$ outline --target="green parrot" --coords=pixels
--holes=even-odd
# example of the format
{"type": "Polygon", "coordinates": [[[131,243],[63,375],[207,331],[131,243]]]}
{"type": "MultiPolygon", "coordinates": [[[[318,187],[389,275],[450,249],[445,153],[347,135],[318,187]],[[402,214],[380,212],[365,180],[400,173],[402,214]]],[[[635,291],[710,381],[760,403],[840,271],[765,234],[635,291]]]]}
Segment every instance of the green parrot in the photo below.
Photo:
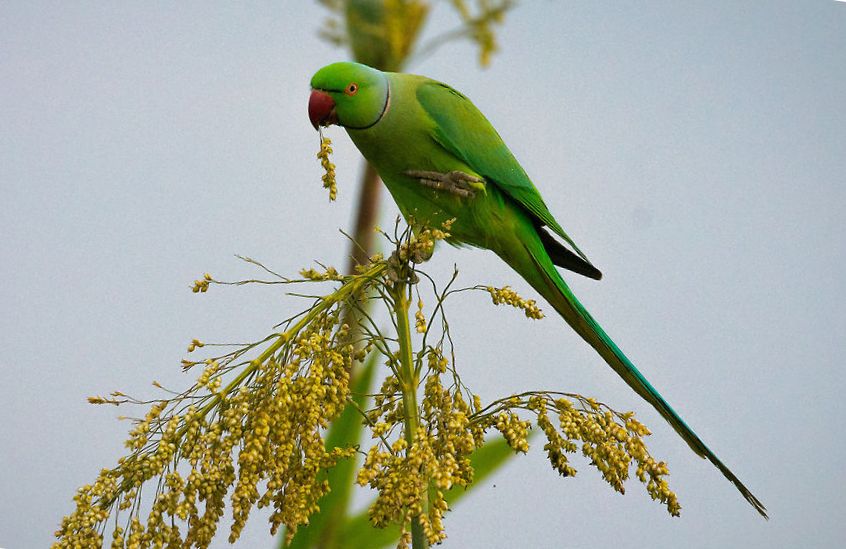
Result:
{"type": "Polygon", "coordinates": [[[490,249],[522,276],[613,369],[632,389],[654,407],[698,455],[711,461],[737,488],[762,516],[767,517],[765,507],[701,440],[632,363],[581,304],[556,269],[556,265],[598,281],[602,276],[553,217],[535,186],[486,117],[465,96],[448,85],[417,75],[383,72],[358,63],[342,62],[326,66],[313,75],[308,110],[314,128],[335,124],[342,126],[365,158],[375,167],[405,218],[435,227],[452,218],[451,243],[490,249]]]}

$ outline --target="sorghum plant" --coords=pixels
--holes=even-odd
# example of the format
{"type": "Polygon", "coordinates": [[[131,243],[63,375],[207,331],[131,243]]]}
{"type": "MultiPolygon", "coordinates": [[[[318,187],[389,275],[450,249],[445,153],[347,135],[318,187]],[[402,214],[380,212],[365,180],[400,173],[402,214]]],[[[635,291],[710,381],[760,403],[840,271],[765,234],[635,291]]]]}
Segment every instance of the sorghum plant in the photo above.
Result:
{"type": "MultiPolygon", "coordinates": [[[[538,305],[510,289],[479,286],[456,289],[457,271],[442,290],[419,267],[432,256],[436,242],[449,237],[449,225],[385,234],[394,250],[388,257],[375,256],[355,274],[342,276],[334,268],[304,269],[296,279],[288,279],[265,269],[274,278],[257,282],[286,285],[333,284],[335,289],[312,301],[307,309],[283,322],[283,330],[219,356],[182,360],[184,369],[200,372],[187,390],[143,402],[119,392],[89,399],[92,403],[149,406],[144,416],[136,419],[126,442],[127,454],[76,493],[74,510],[62,520],[54,547],[99,547],[110,541],[112,547],[208,547],[230,505],[229,540],[236,541],[253,508],[271,507],[271,533],[284,525],[289,538],[308,521],[328,487],[326,472],[340,461],[364,456],[356,482],[377,492],[368,514],[374,526],[401,525],[400,546],[425,547],[444,539],[445,492],[455,486],[469,486],[474,481],[470,455],[487,442],[486,433],[498,430],[515,452],[528,452],[530,430],[540,430],[551,466],[565,477],[577,474],[569,456],[581,452],[615,490],[622,492],[633,466],[649,494],[676,516],[681,508],[666,482],[667,466],[651,457],[642,439],[650,432],[629,413],[619,413],[593,399],[574,394],[549,391],[524,392],[485,403],[460,380],[446,316],[446,301],[465,291],[488,291],[494,303],[520,308],[531,320],[543,317],[538,305]],[[372,441],[362,446],[326,447],[324,431],[351,401],[350,374],[372,352],[381,357],[383,379],[369,409],[358,409],[372,441]],[[356,331],[342,321],[344,307],[361,307],[356,331]],[[431,283],[432,307],[425,308],[421,281],[431,283]],[[380,329],[376,305],[383,307],[390,329],[380,329]],[[367,310],[351,297],[362,295],[375,302],[367,310]]],[[[194,283],[194,291],[204,293],[213,285],[230,284],[206,275],[194,283]]],[[[196,353],[212,348],[194,339],[187,350],[196,353]]]]}

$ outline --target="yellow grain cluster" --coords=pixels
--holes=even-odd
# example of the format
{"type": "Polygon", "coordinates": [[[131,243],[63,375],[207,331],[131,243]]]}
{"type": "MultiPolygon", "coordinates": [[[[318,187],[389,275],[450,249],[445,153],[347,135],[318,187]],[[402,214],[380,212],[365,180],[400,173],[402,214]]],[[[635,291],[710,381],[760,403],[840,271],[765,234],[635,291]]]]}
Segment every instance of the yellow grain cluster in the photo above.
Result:
{"type": "Polygon", "coordinates": [[[329,266],[320,271],[313,268],[305,268],[300,270],[299,274],[305,279],[313,281],[338,281],[342,279],[342,277],[335,267],[329,266]]]}
{"type": "Polygon", "coordinates": [[[624,483],[629,479],[631,466],[636,464],[636,476],[646,487],[647,493],[654,499],[664,504],[671,515],[678,516],[681,508],[665,477],[670,474],[666,464],[656,460],[648,453],[643,437],[650,435],[649,429],[635,419],[633,412],[619,413],[596,401],[579,395],[548,392],[530,392],[497,401],[486,408],[475,420],[488,425],[494,417],[495,425],[514,449],[525,452],[528,448],[527,426],[532,423],[520,421],[517,411],[522,410],[536,416],[534,423],[546,437],[544,449],[553,468],[565,477],[575,476],[576,470],[569,462],[567,454],[580,453],[590,460],[590,464],[598,469],[607,483],[618,492],[625,493],[624,483]]]}
{"type": "Polygon", "coordinates": [[[485,288],[491,296],[492,300],[495,305],[506,304],[515,308],[522,309],[527,317],[533,319],[540,319],[544,317],[543,313],[534,299],[524,299],[514,290],[508,286],[497,288],[489,286],[485,288]]]}
{"type": "MultiPolygon", "coordinates": [[[[348,400],[349,371],[353,362],[353,347],[346,342],[346,328],[339,325],[339,310],[317,315],[267,362],[249,364],[249,377],[220,389],[224,375],[235,367],[223,359],[208,360],[193,389],[172,399],[156,401],[142,420],[136,422],[126,443],[131,454],[119,460],[115,468],[102,470],[94,484],[81,487],[74,499],[77,508],[63,519],[53,548],[102,546],[105,522],[112,516],[112,547],[186,546],[207,547],[216,533],[228,499],[233,519],[229,534],[230,541],[236,541],[251,512],[255,507],[271,507],[271,531],[284,525],[291,537],[317,508],[317,501],[329,490],[322,472],[355,453],[355,448],[326,448],[322,436],[330,421],[338,415],[348,400]],[[157,486],[147,518],[141,514],[142,486],[148,481],[157,486]]],[[[95,397],[94,403],[117,403],[114,398],[95,397]]]]}
{"type": "Polygon", "coordinates": [[[195,293],[201,292],[204,293],[208,291],[209,285],[213,280],[212,276],[208,273],[205,273],[202,279],[195,280],[192,287],[192,291],[195,293]]]}
{"type": "Polygon", "coordinates": [[[379,493],[369,512],[371,522],[378,527],[394,523],[402,525],[405,538],[409,535],[412,519],[418,519],[430,545],[438,543],[447,538],[442,520],[448,508],[444,493],[454,486],[469,486],[474,476],[469,457],[473,451],[484,443],[484,430],[481,425],[472,423],[473,405],[466,402],[458,385],[446,386],[441,382],[441,375],[447,372],[448,362],[439,349],[429,348],[426,353],[425,362],[429,368],[419,413],[420,422],[411,445],[397,432],[404,419],[399,382],[391,375],[383,384],[374,402],[375,406],[367,412],[368,421],[375,426],[374,435],[377,441],[368,451],[364,463],[357,476],[357,484],[370,487],[379,493]]]}
{"type": "Polygon", "coordinates": [[[330,201],[334,201],[337,196],[337,189],[335,169],[335,165],[331,162],[330,157],[333,151],[331,144],[331,140],[327,137],[323,136],[321,131],[320,138],[320,149],[317,155],[325,172],[322,177],[323,187],[329,190],[329,195],[330,201]]]}

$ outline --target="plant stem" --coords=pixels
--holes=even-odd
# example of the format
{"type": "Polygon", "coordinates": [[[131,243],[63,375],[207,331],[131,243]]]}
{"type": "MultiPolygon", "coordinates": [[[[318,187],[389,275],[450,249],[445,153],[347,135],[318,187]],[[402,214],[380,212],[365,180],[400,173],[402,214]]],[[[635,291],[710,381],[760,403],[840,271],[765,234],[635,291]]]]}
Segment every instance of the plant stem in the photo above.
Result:
{"type": "MultiPolygon", "coordinates": [[[[354,275],[358,266],[367,264],[374,251],[374,238],[379,208],[380,186],[378,174],[371,164],[364,160],[357,211],[354,228],[351,237],[349,258],[346,273],[354,275]]],[[[359,320],[361,315],[353,303],[349,303],[344,307],[342,323],[350,326],[349,341],[358,341],[360,333],[359,320]]],[[[364,292],[359,292],[353,296],[351,301],[366,310],[369,303],[364,292]]],[[[351,382],[356,373],[350,370],[351,382]]]]}
{"type": "MultiPolygon", "coordinates": [[[[393,288],[394,312],[396,318],[400,366],[398,370],[400,385],[402,392],[405,425],[404,434],[410,450],[414,442],[418,426],[417,388],[419,380],[415,367],[412,352],[411,334],[409,319],[409,306],[408,285],[404,282],[397,282],[393,288]]],[[[429,545],[419,520],[416,516],[412,522],[412,549],[426,549],[429,545]]],[[[427,499],[425,495],[421,506],[424,513],[427,506],[427,499]]]]}
{"type": "Polygon", "coordinates": [[[368,161],[364,161],[357,211],[352,237],[347,273],[354,274],[357,265],[367,264],[370,256],[374,253],[373,243],[379,208],[380,186],[377,172],[368,161]]]}

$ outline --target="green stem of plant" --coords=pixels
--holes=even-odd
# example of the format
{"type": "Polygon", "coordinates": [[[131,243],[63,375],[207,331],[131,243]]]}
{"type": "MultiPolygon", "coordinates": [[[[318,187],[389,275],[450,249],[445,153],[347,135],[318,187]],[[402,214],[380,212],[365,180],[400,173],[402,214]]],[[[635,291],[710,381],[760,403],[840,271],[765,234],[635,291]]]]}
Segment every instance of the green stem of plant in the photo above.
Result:
{"type": "Polygon", "coordinates": [[[378,174],[371,164],[365,161],[363,166],[356,217],[350,245],[349,262],[347,268],[347,274],[354,274],[357,266],[367,264],[370,256],[374,253],[374,228],[377,222],[380,194],[380,184],[378,174]]]}
{"type": "MultiPolygon", "coordinates": [[[[413,358],[409,315],[410,301],[406,282],[397,282],[393,288],[394,312],[396,318],[400,366],[398,370],[400,386],[403,394],[404,424],[405,437],[409,450],[414,442],[419,422],[417,402],[417,388],[419,381],[413,358]]],[[[412,549],[424,549],[429,547],[421,522],[416,517],[412,522],[412,549]]],[[[421,505],[424,513],[428,502],[424,500],[421,505]]]]}

